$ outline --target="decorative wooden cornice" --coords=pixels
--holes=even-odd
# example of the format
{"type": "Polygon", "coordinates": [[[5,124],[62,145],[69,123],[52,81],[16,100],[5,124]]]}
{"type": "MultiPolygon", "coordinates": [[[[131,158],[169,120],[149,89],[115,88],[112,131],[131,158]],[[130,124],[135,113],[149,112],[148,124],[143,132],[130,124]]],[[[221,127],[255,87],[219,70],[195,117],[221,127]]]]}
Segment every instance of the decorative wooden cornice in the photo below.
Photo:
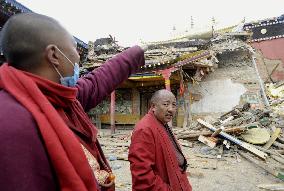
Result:
{"type": "Polygon", "coordinates": [[[246,24],[243,29],[252,33],[251,39],[248,40],[248,42],[258,42],[263,41],[276,39],[280,38],[284,38],[284,21],[272,20],[268,20],[266,21],[262,21],[258,23],[248,24],[246,24]]]}

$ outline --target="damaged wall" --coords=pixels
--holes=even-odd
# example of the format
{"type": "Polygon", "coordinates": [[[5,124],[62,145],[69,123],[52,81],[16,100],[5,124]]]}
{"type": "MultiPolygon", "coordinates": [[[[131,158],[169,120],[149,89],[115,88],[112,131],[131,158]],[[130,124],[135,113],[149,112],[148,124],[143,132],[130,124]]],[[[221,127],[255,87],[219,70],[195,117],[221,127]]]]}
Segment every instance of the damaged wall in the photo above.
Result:
{"type": "Polygon", "coordinates": [[[241,84],[237,83],[233,83],[231,79],[221,79],[219,80],[215,80],[202,82],[201,81],[200,86],[194,86],[192,90],[192,92],[198,92],[202,95],[202,99],[198,101],[193,103],[191,109],[192,113],[212,113],[225,112],[229,111],[235,106],[239,104],[240,98],[242,94],[246,92],[246,88],[241,84]]]}
{"type": "Polygon", "coordinates": [[[192,93],[197,94],[199,93],[202,96],[200,100],[192,103],[192,111],[193,115],[203,115],[209,113],[220,113],[227,112],[237,105],[247,102],[254,104],[258,107],[262,104],[259,95],[259,86],[257,77],[254,69],[252,63],[249,53],[246,51],[235,51],[231,52],[224,52],[218,56],[219,63],[218,64],[219,68],[218,68],[212,73],[207,76],[199,85],[194,84],[192,93]]]}
{"type": "Polygon", "coordinates": [[[254,48],[260,51],[265,59],[258,59],[258,63],[264,63],[270,72],[272,80],[275,81],[279,81],[284,80],[284,38],[280,38],[280,39],[269,40],[257,42],[253,42],[252,45],[254,48]],[[275,63],[276,62],[281,63],[274,69],[276,70],[272,71],[276,65],[275,63]],[[274,63],[273,60],[275,61],[274,63]]]}

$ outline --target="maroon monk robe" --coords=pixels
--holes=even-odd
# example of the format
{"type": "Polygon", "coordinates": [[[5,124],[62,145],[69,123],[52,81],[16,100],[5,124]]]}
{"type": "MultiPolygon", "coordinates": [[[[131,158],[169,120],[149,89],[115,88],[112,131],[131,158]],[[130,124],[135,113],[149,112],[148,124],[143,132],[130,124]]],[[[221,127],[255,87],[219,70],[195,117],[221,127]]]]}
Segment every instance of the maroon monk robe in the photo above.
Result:
{"type": "Polygon", "coordinates": [[[192,189],[190,184],[187,178],[186,172],[182,172],[178,164],[175,148],[168,135],[165,128],[162,123],[158,121],[151,110],[138,122],[132,135],[130,148],[129,149],[129,155],[130,167],[132,175],[132,185],[133,191],[191,191],[192,189]]]}
{"type": "MultiPolygon", "coordinates": [[[[132,74],[138,71],[140,66],[144,65],[144,53],[140,47],[136,46],[127,50],[111,59],[101,67],[99,71],[95,70],[79,80],[77,84],[78,90],[78,99],[82,105],[86,112],[87,111],[93,108],[105,98],[105,95],[101,94],[105,91],[109,96],[112,91],[132,74]],[[103,91],[99,90],[93,92],[93,88],[89,89],[90,93],[85,90],[90,86],[94,88],[102,86],[104,87],[103,91]],[[112,77],[112,83],[103,79],[107,77],[110,78],[112,77]],[[84,91],[80,91],[80,89],[84,89],[84,91]],[[99,73],[100,77],[97,77],[99,73]],[[118,75],[118,71],[120,72],[118,75]]],[[[78,127],[71,124],[70,123],[70,127],[80,139],[88,150],[96,157],[100,165],[102,170],[107,170],[104,166],[110,168],[108,163],[105,157],[98,141],[92,142],[91,138],[88,134],[86,135],[82,129],[78,129],[78,127]]],[[[102,191],[110,191],[114,190],[114,187],[107,189],[102,187],[102,191]]]]}
{"type": "MultiPolygon", "coordinates": [[[[52,191],[59,190],[57,177],[56,176],[37,126],[30,112],[20,104],[4,89],[0,90],[0,166],[0,184],[1,190],[10,191],[52,191]]],[[[138,47],[133,47],[111,59],[101,67],[93,71],[85,77],[79,80],[77,85],[78,93],[77,97],[86,112],[98,104],[118,86],[122,81],[127,79],[130,74],[136,72],[144,63],[144,55],[142,50],[138,47]]],[[[81,129],[77,129],[71,125],[72,130],[77,134],[84,135],[79,139],[88,145],[89,136],[81,129]]],[[[98,145],[99,153],[103,156],[102,152],[98,145]]]]}

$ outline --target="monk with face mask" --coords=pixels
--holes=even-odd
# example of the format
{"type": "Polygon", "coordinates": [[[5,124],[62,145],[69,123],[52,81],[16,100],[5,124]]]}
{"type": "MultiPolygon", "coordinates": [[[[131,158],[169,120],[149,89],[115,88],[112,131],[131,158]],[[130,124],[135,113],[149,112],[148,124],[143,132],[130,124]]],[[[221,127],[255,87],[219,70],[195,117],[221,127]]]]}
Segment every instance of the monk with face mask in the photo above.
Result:
{"type": "Polygon", "coordinates": [[[85,113],[97,105],[131,74],[137,72],[140,67],[145,64],[143,49],[137,46],[128,49],[109,60],[101,67],[79,79],[79,64],[80,58],[77,50],[77,46],[73,36],[54,19],[46,16],[33,13],[16,14],[10,18],[3,27],[1,39],[1,46],[7,62],[0,67],[0,182],[1,190],[10,191],[55,191],[59,190],[68,191],[109,191],[114,190],[114,176],[97,139],[97,129],[85,113]]]}

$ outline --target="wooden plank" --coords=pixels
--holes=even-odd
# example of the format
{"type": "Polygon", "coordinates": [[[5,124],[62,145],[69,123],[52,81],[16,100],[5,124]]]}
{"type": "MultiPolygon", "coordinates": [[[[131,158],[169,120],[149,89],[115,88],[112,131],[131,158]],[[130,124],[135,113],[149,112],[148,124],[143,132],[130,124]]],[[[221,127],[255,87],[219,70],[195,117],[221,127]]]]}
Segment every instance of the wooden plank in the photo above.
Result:
{"type": "Polygon", "coordinates": [[[249,154],[241,151],[238,151],[239,154],[243,157],[249,161],[253,163],[257,166],[263,169],[274,176],[282,180],[284,180],[284,173],[271,169],[271,168],[262,162],[262,163],[253,158],[248,155],[249,154]]]}
{"type": "Polygon", "coordinates": [[[230,121],[234,119],[234,116],[231,116],[229,117],[222,121],[221,119],[220,121],[222,125],[223,125],[230,121]]]}
{"type": "Polygon", "coordinates": [[[117,157],[117,161],[118,160],[128,161],[128,156],[120,155],[118,155],[117,157]]]}
{"type": "Polygon", "coordinates": [[[200,135],[198,139],[199,141],[207,145],[212,148],[214,148],[216,145],[217,141],[213,139],[217,139],[213,137],[206,137],[202,135],[200,135]]]}
{"type": "Polygon", "coordinates": [[[215,137],[220,134],[220,133],[222,130],[223,129],[219,128],[215,131],[214,132],[211,136],[211,137],[215,137]]]}
{"type": "Polygon", "coordinates": [[[263,147],[265,149],[269,149],[275,141],[279,136],[281,132],[281,128],[276,128],[276,129],[272,134],[269,140],[263,147]]]}
{"type": "Polygon", "coordinates": [[[257,185],[257,187],[271,191],[284,191],[284,183],[278,183],[276,184],[263,184],[257,185]]]}
{"type": "Polygon", "coordinates": [[[284,164],[284,158],[276,155],[271,155],[272,158],[280,163],[284,164]]]}
{"type": "Polygon", "coordinates": [[[278,151],[265,149],[259,146],[255,146],[256,148],[262,151],[271,155],[275,155],[284,159],[284,156],[280,153],[278,151]]]}
{"type": "Polygon", "coordinates": [[[275,146],[279,148],[284,149],[284,144],[280,143],[276,141],[272,144],[275,146]]]}
{"type": "Polygon", "coordinates": [[[279,142],[284,144],[284,137],[278,137],[277,141],[279,141],[279,142]]]}
{"type": "MultiPolygon", "coordinates": [[[[197,140],[200,135],[207,136],[211,136],[212,134],[212,132],[210,131],[198,131],[194,132],[189,132],[191,133],[184,132],[180,133],[176,133],[177,138],[186,139],[193,139],[197,140]]],[[[246,130],[248,128],[244,127],[234,127],[232,128],[227,128],[224,130],[222,131],[229,133],[238,133],[246,130]]]]}
{"type": "MultiPolygon", "coordinates": [[[[232,136],[227,133],[222,131],[221,133],[220,131],[220,135],[225,138],[234,143],[249,151],[262,159],[266,160],[267,154],[259,150],[253,146],[238,139],[232,136]]],[[[210,124],[205,121],[204,121],[201,119],[197,119],[198,122],[212,131],[216,131],[216,128],[210,124]]]]}

